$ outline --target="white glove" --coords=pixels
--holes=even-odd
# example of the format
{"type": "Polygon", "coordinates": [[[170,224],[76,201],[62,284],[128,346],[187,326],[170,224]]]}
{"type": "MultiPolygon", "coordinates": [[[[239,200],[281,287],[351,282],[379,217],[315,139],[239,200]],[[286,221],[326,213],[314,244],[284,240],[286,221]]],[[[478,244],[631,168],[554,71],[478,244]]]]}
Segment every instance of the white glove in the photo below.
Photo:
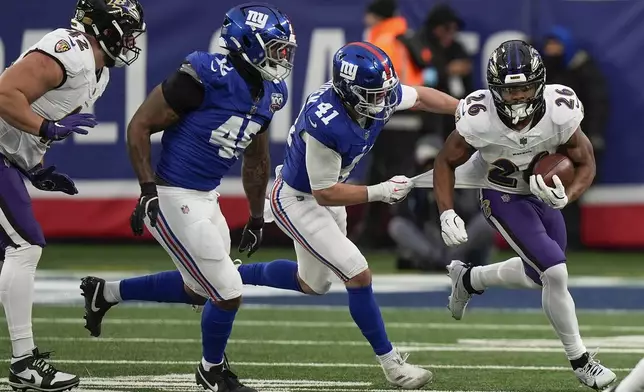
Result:
{"type": "Polygon", "coordinates": [[[532,194],[551,207],[555,209],[562,209],[568,204],[568,198],[566,194],[565,189],[557,174],[552,177],[555,186],[554,188],[547,186],[541,175],[530,175],[530,189],[532,194]]]}
{"type": "Polygon", "coordinates": [[[380,201],[390,204],[394,204],[403,200],[414,187],[413,181],[405,176],[399,175],[400,176],[395,176],[388,180],[379,184],[370,186],[367,187],[368,200],[369,202],[380,201]]]}
{"type": "Polygon", "coordinates": [[[441,225],[441,232],[444,243],[448,246],[455,246],[467,242],[468,238],[464,221],[457,215],[453,209],[451,209],[443,212],[440,217],[441,225]]]}

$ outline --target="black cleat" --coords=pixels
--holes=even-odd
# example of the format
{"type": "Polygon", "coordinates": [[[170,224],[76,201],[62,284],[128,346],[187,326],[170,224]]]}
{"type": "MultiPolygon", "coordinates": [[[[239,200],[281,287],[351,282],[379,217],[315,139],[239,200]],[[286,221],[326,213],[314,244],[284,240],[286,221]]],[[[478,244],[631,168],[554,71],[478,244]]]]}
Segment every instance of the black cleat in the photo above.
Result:
{"type": "Polygon", "coordinates": [[[85,313],[84,318],[86,322],[84,327],[90,332],[91,336],[98,337],[101,335],[101,326],[103,318],[108,310],[117,303],[110,303],[106,301],[103,292],[105,285],[105,280],[100,278],[88,276],[82,279],[80,287],[82,291],[81,295],[85,298],[85,313]]]}
{"type": "Polygon", "coordinates": [[[36,347],[30,354],[11,364],[8,382],[10,387],[15,391],[23,391],[32,390],[46,392],[54,392],[70,390],[79,385],[80,381],[77,376],[59,371],[46,361],[50,356],[50,352],[40,353],[36,347]]]}
{"type": "Polygon", "coordinates": [[[238,378],[230,369],[227,358],[224,356],[224,363],[221,365],[213,367],[210,371],[206,371],[201,363],[198,367],[196,373],[196,383],[208,391],[219,392],[257,392],[257,390],[243,385],[238,379],[238,378]]]}

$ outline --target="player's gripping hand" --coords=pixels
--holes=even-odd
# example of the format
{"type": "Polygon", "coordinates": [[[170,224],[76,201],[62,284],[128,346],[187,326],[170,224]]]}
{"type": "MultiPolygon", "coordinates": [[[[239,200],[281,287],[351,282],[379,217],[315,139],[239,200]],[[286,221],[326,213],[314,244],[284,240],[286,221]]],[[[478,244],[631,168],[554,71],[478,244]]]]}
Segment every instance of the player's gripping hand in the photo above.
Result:
{"type": "Polygon", "coordinates": [[[77,114],[72,114],[58,121],[43,120],[43,121],[40,127],[39,136],[47,140],[58,141],[63,140],[73,133],[84,134],[82,135],[89,134],[87,130],[80,127],[85,127],[92,128],[98,124],[93,114],[87,113],[79,113],[77,114]]]}
{"type": "Polygon", "coordinates": [[[562,209],[568,204],[568,198],[566,194],[565,189],[561,181],[557,175],[553,175],[552,179],[554,183],[555,187],[550,187],[546,184],[541,175],[530,175],[530,189],[532,194],[551,207],[555,209],[562,209]]]}
{"type": "Polygon", "coordinates": [[[155,182],[149,182],[141,184],[141,194],[137,204],[131,216],[130,223],[133,234],[139,236],[143,234],[144,220],[146,216],[149,218],[151,227],[156,227],[157,219],[159,211],[159,204],[156,186],[155,182]]]}
{"type": "Polygon", "coordinates": [[[381,201],[390,204],[395,204],[405,199],[409,192],[413,189],[414,185],[411,179],[410,179],[405,176],[399,175],[393,177],[389,180],[376,185],[367,186],[368,202],[381,201]]]}
{"type": "Polygon", "coordinates": [[[455,246],[467,242],[468,238],[464,222],[456,213],[452,208],[443,212],[440,217],[441,225],[441,232],[444,243],[448,246],[455,246]]]}
{"type": "Polygon", "coordinates": [[[78,191],[72,179],[68,176],[64,174],[55,172],[56,166],[50,166],[45,168],[40,164],[39,164],[29,171],[28,177],[34,187],[40,190],[53,192],[58,191],[71,195],[76,195],[78,191]]]}
{"type": "Polygon", "coordinates": [[[247,223],[244,228],[241,240],[239,245],[238,250],[241,253],[248,251],[248,257],[249,257],[258,250],[261,244],[262,238],[262,231],[264,224],[264,218],[262,217],[258,218],[250,217],[247,223]]]}

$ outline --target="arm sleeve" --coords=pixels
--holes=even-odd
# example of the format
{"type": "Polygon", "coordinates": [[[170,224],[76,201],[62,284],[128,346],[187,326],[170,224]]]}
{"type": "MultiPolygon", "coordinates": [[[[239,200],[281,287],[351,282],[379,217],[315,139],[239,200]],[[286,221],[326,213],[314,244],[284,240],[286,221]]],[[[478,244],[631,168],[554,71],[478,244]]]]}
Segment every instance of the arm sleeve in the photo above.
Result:
{"type": "Polygon", "coordinates": [[[411,108],[416,104],[418,97],[418,93],[415,88],[405,85],[400,86],[402,89],[401,100],[395,111],[407,110],[411,108]]]}
{"type": "Polygon", "coordinates": [[[184,63],[181,67],[166,79],[162,84],[162,91],[168,105],[180,116],[197,109],[202,103],[204,99],[205,93],[204,87],[195,70],[189,63],[184,63]]]}
{"type": "Polygon", "coordinates": [[[306,166],[309,178],[310,185],[312,190],[321,190],[331,187],[337,183],[340,175],[342,158],[339,153],[329,148],[314,138],[305,133],[302,136],[306,143],[306,166]]]}

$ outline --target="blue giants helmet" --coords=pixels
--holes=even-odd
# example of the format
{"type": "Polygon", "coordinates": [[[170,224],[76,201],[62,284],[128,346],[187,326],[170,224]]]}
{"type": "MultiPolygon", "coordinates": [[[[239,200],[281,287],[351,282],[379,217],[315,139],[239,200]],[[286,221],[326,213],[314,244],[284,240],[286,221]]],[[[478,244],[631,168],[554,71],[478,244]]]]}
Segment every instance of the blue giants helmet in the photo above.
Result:
{"type": "Polygon", "coordinates": [[[232,8],[226,14],[219,41],[220,46],[231,53],[240,55],[243,59],[259,71],[266,80],[283,80],[291,73],[296,45],[295,37],[291,23],[287,16],[272,5],[261,3],[247,3],[232,8]]]}
{"type": "Polygon", "coordinates": [[[501,117],[509,120],[514,124],[528,118],[544,105],[544,94],[546,78],[546,69],[540,55],[535,48],[523,41],[517,40],[512,40],[502,43],[491,55],[488,63],[487,74],[487,80],[489,89],[492,94],[497,111],[501,117]]]}
{"type": "Polygon", "coordinates": [[[338,50],[333,59],[333,88],[345,103],[359,114],[369,118],[386,121],[394,111],[398,102],[397,89],[399,82],[391,60],[384,51],[372,44],[364,42],[354,42],[346,45],[338,50]]]}

